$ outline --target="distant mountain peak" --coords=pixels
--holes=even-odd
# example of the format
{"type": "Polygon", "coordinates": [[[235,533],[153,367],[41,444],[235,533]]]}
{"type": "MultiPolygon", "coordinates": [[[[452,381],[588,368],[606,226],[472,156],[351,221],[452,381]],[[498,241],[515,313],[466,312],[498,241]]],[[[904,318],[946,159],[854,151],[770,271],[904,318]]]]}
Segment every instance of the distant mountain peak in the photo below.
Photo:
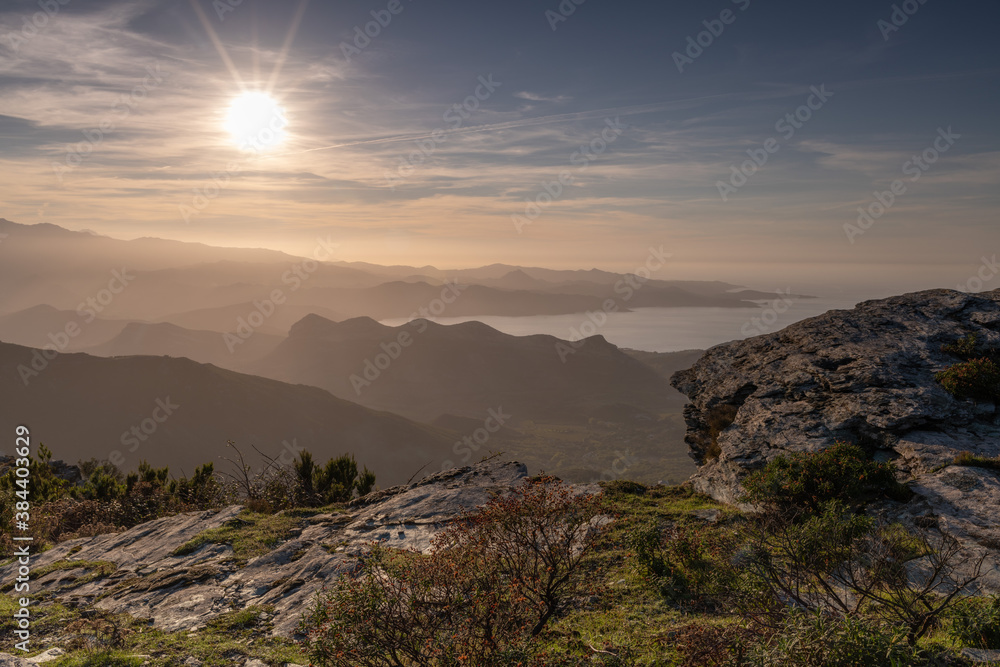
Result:
{"type": "Polygon", "coordinates": [[[309,314],[294,324],[289,331],[289,339],[319,336],[328,337],[363,336],[378,335],[390,328],[367,316],[357,317],[345,320],[341,322],[336,322],[316,314],[309,314]]]}

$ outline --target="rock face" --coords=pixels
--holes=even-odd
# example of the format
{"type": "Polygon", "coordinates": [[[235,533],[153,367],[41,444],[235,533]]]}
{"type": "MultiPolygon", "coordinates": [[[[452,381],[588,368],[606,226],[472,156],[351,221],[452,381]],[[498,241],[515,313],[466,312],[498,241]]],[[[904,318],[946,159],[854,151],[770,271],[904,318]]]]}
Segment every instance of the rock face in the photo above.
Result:
{"type": "Polygon", "coordinates": [[[948,290],[933,290],[862,303],[851,311],[834,311],[794,324],[779,332],[713,347],[690,369],[676,373],[670,382],[691,400],[685,412],[688,429],[687,440],[702,468],[691,478],[696,489],[727,503],[737,501],[742,477],[782,453],[820,450],[839,440],[858,443],[875,450],[876,456],[894,459],[901,474],[918,494],[905,511],[964,539],[994,550],[1000,548],[1000,531],[996,520],[1000,507],[1000,475],[989,470],[949,465],[961,450],[992,457],[1000,455],[1000,416],[995,405],[955,399],[935,381],[935,373],[961,360],[941,347],[975,333],[982,349],[1000,349],[1000,290],[974,295],[948,290]],[[717,435],[718,459],[705,461],[711,421],[720,426],[718,415],[727,411],[734,421],[717,435]]]}
{"type": "MultiPolygon", "coordinates": [[[[520,484],[527,474],[523,464],[489,462],[435,474],[414,484],[383,490],[356,501],[345,513],[319,514],[303,519],[296,532],[265,555],[243,563],[235,562],[230,545],[209,543],[186,555],[171,555],[179,547],[202,532],[239,522],[240,507],[178,515],[149,522],[124,532],[66,541],[31,559],[34,572],[60,562],[61,567],[32,581],[33,596],[45,591],[66,604],[91,604],[113,612],[151,618],[155,626],[166,631],[196,629],[223,612],[252,605],[274,605],[274,633],[285,637],[294,634],[298,620],[318,590],[357,566],[355,557],[376,540],[396,547],[427,551],[436,532],[464,512],[486,503],[491,497],[520,484]]],[[[0,568],[0,581],[13,581],[17,564],[0,568]]]]}

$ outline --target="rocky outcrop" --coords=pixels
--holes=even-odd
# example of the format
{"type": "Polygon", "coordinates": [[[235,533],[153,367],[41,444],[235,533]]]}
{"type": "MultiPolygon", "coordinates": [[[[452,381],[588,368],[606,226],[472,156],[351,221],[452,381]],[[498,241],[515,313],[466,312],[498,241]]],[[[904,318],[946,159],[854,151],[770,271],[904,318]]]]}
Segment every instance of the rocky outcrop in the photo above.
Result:
{"type": "Polygon", "coordinates": [[[690,399],[685,412],[689,443],[702,468],[691,479],[696,489],[725,502],[737,502],[743,476],[784,452],[817,451],[837,441],[856,442],[872,450],[876,457],[895,460],[899,473],[918,494],[904,509],[910,516],[989,549],[1000,549],[1000,529],[995,519],[1000,511],[1000,474],[984,469],[949,465],[961,450],[988,457],[1000,456],[1000,415],[995,404],[956,399],[935,382],[935,373],[961,360],[941,348],[974,333],[982,349],[1000,349],[1000,290],[976,295],[947,290],[932,290],[864,303],[849,311],[834,311],[792,325],[778,332],[711,348],[691,369],[676,373],[670,382],[690,399]],[[718,458],[705,460],[713,434],[718,458]]]}
{"type": "MultiPolygon", "coordinates": [[[[235,559],[232,546],[208,542],[190,553],[176,555],[177,548],[208,529],[239,526],[241,507],[177,515],[145,523],[125,532],[63,542],[32,559],[33,572],[46,573],[32,580],[32,595],[46,594],[69,605],[91,605],[111,611],[152,619],[154,626],[166,631],[198,630],[209,620],[229,610],[254,605],[272,605],[274,635],[293,636],[300,617],[319,589],[357,567],[356,557],[375,540],[399,548],[427,551],[435,533],[464,512],[485,504],[493,496],[510,490],[527,476],[523,464],[490,462],[441,472],[415,483],[370,494],[341,513],[305,515],[291,534],[268,553],[244,563],[235,559]]],[[[12,581],[16,575],[16,563],[0,569],[0,581],[12,581]]]]}

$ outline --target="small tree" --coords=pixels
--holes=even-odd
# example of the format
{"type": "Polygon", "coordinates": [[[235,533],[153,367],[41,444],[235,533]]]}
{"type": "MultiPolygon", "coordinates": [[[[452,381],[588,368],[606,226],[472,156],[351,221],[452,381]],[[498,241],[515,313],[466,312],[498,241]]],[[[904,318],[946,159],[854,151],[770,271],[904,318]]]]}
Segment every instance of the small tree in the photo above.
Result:
{"type": "Polygon", "coordinates": [[[581,564],[593,547],[595,532],[592,527],[599,508],[596,497],[578,496],[558,482],[548,479],[535,483],[527,483],[462,518],[435,538],[430,555],[396,552],[376,545],[362,560],[357,576],[342,576],[330,591],[320,594],[303,622],[313,663],[329,667],[398,667],[405,665],[488,665],[507,651],[531,642],[582,588],[581,564]]]}
{"type": "Polygon", "coordinates": [[[911,645],[930,631],[938,620],[980,576],[985,556],[976,558],[965,553],[956,539],[944,534],[924,532],[910,533],[898,524],[891,525],[857,514],[840,502],[832,501],[823,506],[818,514],[811,514],[798,523],[779,516],[765,517],[747,529],[750,545],[749,566],[775,603],[770,608],[777,628],[782,623],[787,603],[803,609],[847,617],[870,613],[905,629],[907,640],[911,645]]]}

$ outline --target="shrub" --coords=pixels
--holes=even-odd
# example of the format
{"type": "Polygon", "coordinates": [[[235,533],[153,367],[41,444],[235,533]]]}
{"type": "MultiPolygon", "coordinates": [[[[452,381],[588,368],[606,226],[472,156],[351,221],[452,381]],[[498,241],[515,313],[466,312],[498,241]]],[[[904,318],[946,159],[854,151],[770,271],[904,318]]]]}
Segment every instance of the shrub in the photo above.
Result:
{"type": "Polygon", "coordinates": [[[470,665],[492,665],[508,652],[533,646],[532,639],[583,590],[583,572],[580,566],[594,544],[593,521],[600,509],[596,497],[576,495],[561,483],[549,480],[522,484],[507,495],[496,498],[443,531],[435,538],[430,555],[394,551],[377,545],[363,558],[358,576],[342,576],[330,590],[319,595],[302,623],[313,662],[323,666],[470,665]]]}
{"type": "Polygon", "coordinates": [[[935,379],[941,384],[944,389],[957,398],[1000,402],[1000,367],[993,360],[984,357],[956,364],[935,375],[935,379]]]}
{"type": "Polygon", "coordinates": [[[727,597],[727,589],[734,584],[732,573],[722,554],[729,554],[733,549],[733,544],[723,543],[726,537],[705,527],[678,525],[662,530],[654,525],[644,525],[632,530],[628,535],[627,545],[633,552],[638,568],[663,598],[680,606],[701,609],[712,609],[718,607],[721,598],[727,597]]]}
{"type": "Polygon", "coordinates": [[[783,629],[765,642],[755,645],[744,664],[750,667],[912,667],[929,663],[920,652],[904,642],[905,632],[870,619],[846,617],[837,618],[821,612],[797,612],[786,615],[783,629]]]}
{"type": "Polygon", "coordinates": [[[962,645],[982,649],[1000,649],[1000,596],[993,596],[982,598],[963,598],[950,613],[952,621],[949,633],[952,640],[962,645]]]}
{"type": "MultiPolygon", "coordinates": [[[[772,610],[790,603],[798,608],[844,617],[856,617],[863,613],[872,615],[905,631],[906,640],[912,645],[931,631],[959,600],[958,595],[981,577],[985,554],[977,558],[964,552],[957,538],[938,533],[910,533],[897,524],[880,524],[877,520],[856,514],[841,502],[831,501],[820,512],[798,523],[767,516],[747,530],[752,555],[748,567],[763,583],[775,603],[772,610]],[[918,557],[922,558],[919,568],[908,568],[907,563],[918,557]]],[[[784,612],[778,611],[778,623],[769,623],[773,627],[779,626],[784,612]]]]}
{"type": "Polygon", "coordinates": [[[750,474],[743,482],[744,492],[743,501],[783,512],[801,512],[818,513],[824,503],[831,500],[854,502],[880,496],[901,497],[906,488],[895,481],[893,464],[872,462],[859,446],[847,443],[839,442],[819,452],[799,452],[778,456],[761,469],[750,474]]]}
{"type": "Polygon", "coordinates": [[[294,466],[301,496],[306,505],[321,506],[333,503],[347,502],[353,498],[356,490],[361,497],[371,491],[375,483],[375,475],[365,467],[360,477],[354,455],[345,454],[335,459],[331,459],[321,468],[313,462],[311,453],[303,451],[294,466]]]}
{"type": "Polygon", "coordinates": [[[706,417],[707,430],[703,438],[704,448],[703,458],[705,462],[716,460],[721,456],[721,448],[718,442],[718,438],[722,431],[734,423],[738,408],[734,405],[720,404],[708,409],[706,417]]]}
{"type": "Polygon", "coordinates": [[[941,350],[946,353],[954,355],[967,361],[977,356],[978,344],[978,337],[975,333],[971,333],[966,336],[952,343],[942,345],[941,350]]]}

